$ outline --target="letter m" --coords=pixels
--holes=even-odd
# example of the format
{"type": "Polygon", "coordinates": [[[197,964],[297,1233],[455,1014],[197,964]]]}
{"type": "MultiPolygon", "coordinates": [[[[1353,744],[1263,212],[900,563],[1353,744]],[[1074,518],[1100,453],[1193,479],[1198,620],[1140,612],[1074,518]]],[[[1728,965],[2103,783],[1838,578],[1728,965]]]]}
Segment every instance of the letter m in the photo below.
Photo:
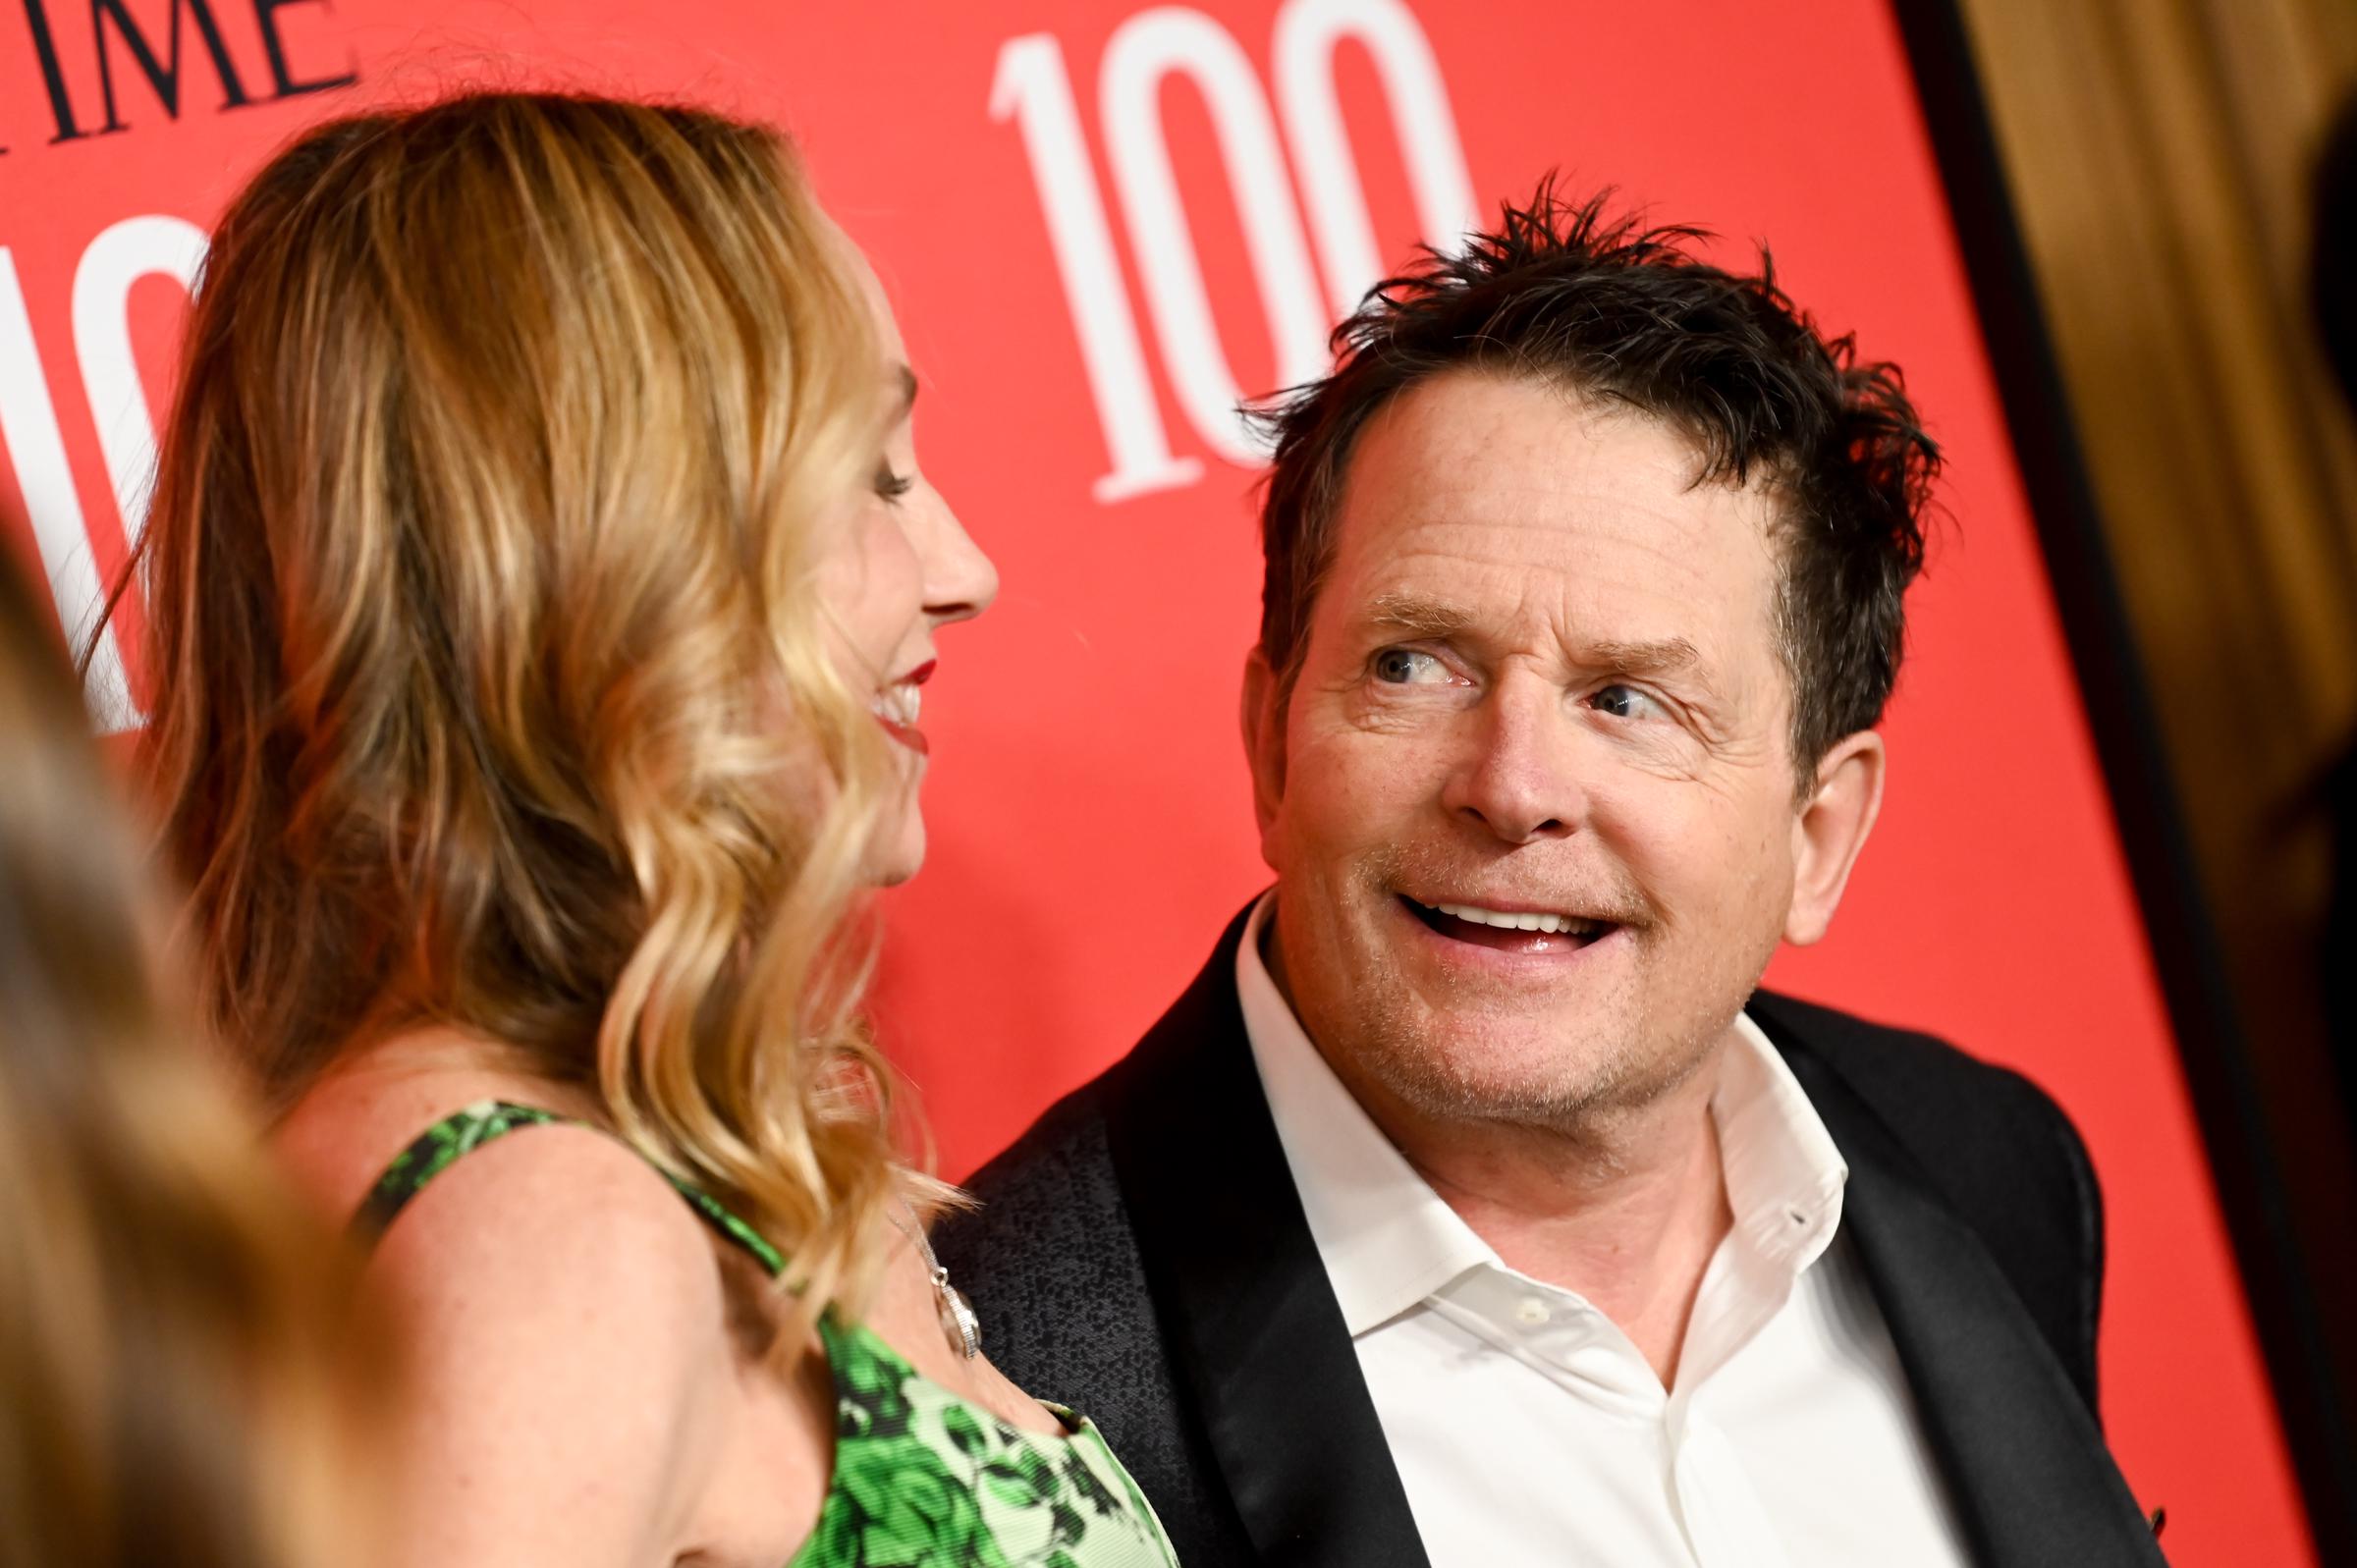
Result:
{"type": "Polygon", "coordinates": [[[97,49],[106,115],[105,134],[126,129],[119,119],[111,67],[112,50],[108,35],[109,23],[170,117],[176,120],[180,114],[181,20],[184,3],[192,15],[225,94],[224,108],[246,107],[250,101],[243,88],[207,0],[169,0],[167,50],[161,63],[147,36],[125,9],[125,0],[91,0],[92,32],[97,49]]]}

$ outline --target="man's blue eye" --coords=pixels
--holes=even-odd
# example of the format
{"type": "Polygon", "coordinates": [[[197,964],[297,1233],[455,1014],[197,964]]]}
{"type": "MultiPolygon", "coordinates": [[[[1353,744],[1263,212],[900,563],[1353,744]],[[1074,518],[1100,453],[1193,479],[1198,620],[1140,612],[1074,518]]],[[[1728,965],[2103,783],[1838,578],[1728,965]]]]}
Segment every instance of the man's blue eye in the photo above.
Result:
{"type": "Polygon", "coordinates": [[[1591,699],[1592,705],[1614,717],[1629,719],[1643,718],[1662,711],[1660,703],[1644,692],[1628,685],[1616,683],[1600,688],[1591,699]]]}
{"type": "Polygon", "coordinates": [[[1413,649],[1385,649],[1375,657],[1374,670],[1377,678],[1388,683],[1415,683],[1432,678],[1441,672],[1439,661],[1429,654],[1413,649]]]}

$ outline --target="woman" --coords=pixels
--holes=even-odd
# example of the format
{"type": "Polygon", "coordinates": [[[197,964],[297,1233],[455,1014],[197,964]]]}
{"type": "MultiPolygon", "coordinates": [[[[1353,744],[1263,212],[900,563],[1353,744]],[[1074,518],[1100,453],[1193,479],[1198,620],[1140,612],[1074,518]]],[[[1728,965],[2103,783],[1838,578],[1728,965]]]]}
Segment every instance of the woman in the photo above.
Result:
{"type": "Polygon", "coordinates": [[[285,151],[235,202],[214,238],[165,442],[145,550],[158,702],[148,744],[209,1010],[285,1108],[281,1144],[312,1186],[378,1235],[369,1279],[406,1321],[419,1396],[402,1428],[396,1564],[1167,1564],[1159,1525],[1093,1431],[1026,1398],[978,1358],[923,1245],[919,1213],[945,1194],[895,1159],[888,1074],[858,1028],[864,891],[912,874],[923,852],[919,700],[939,630],[985,608],[996,577],[913,461],[910,370],[880,294],[773,134],[689,110],[508,93],[330,124],[285,151]]]}
{"type": "Polygon", "coordinates": [[[370,1560],[337,1535],[365,1521],[359,1427],[372,1409],[371,1386],[345,1379],[346,1284],[319,1230],[269,1167],[248,1121],[178,1022],[180,999],[155,960],[137,851],[113,798],[49,619],[9,561],[0,560],[0,1564],[74,1563],[98,1568],[292,1568],[370,1560]]]}

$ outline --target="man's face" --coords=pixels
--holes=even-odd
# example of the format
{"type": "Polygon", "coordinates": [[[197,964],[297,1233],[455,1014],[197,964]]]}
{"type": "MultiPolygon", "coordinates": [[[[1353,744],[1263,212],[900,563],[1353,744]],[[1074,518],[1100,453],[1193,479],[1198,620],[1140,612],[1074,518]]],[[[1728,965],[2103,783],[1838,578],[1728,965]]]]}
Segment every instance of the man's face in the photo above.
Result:
{"type": "Polygon", "coordinates": [[[1314,607],[1288,705],[1256,654],[1244,713],[1268,861],[1278,874],[1277,966],[1305,1027],[1362,1098],[1372,1089],[1427,1115],[1549,1123],[1654,1097],[1694,1070],[1748,997],[1782,935],[1817,936],[1879,796],[1880,743],[1855,735],[1838,753],[1870,752],[1861,820],[1827,826],[1795,799],[1788,681],[1774,632],[1777,563],[1768,495],[1695,480],[1700,460],[1692,444],[1660,420],[1531,380],[1460,370],[1403,393],[1360,433],[1339,511],[1337,553],[1314,607]],[[1807,909],[1794,921],[1796,873],[1807,883],[1807,909]]]}

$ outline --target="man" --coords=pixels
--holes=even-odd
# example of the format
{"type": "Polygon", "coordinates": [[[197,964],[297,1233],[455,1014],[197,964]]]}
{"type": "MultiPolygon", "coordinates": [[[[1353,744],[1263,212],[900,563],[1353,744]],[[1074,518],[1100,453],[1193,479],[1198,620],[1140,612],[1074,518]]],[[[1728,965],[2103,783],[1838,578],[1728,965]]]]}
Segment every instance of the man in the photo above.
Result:
{"type": "Polygon", "coordinates": [[[1776,946],[1822,938],[1880,807],[1886,748],[1874,728],[1893,683],[1935,456],[1890,367],[1856,365],[1773,286],[1693,260],[1683,231],[1640,231],[1541,198],[1374,297],[1344,326],[1340,368],[1285,405],[1264,515],[1264,621],[1245,672],[1242,718],[1272,892],[1236,919],[1194,984],[1125,1060],[1059,1105],[973,1182],[984,1207],[947,1227],[941,1245],[1012,1378],[1093,1413],[1160,1510],[1189,1568],[1265,1563],[1343,1565],[2131,1565],[2162,1560],[2094,1417],[2102,1218],[2089,1162],[2068,1121],[2037,1088],[1944,1046],[1755,990],[1776,946]]]}

